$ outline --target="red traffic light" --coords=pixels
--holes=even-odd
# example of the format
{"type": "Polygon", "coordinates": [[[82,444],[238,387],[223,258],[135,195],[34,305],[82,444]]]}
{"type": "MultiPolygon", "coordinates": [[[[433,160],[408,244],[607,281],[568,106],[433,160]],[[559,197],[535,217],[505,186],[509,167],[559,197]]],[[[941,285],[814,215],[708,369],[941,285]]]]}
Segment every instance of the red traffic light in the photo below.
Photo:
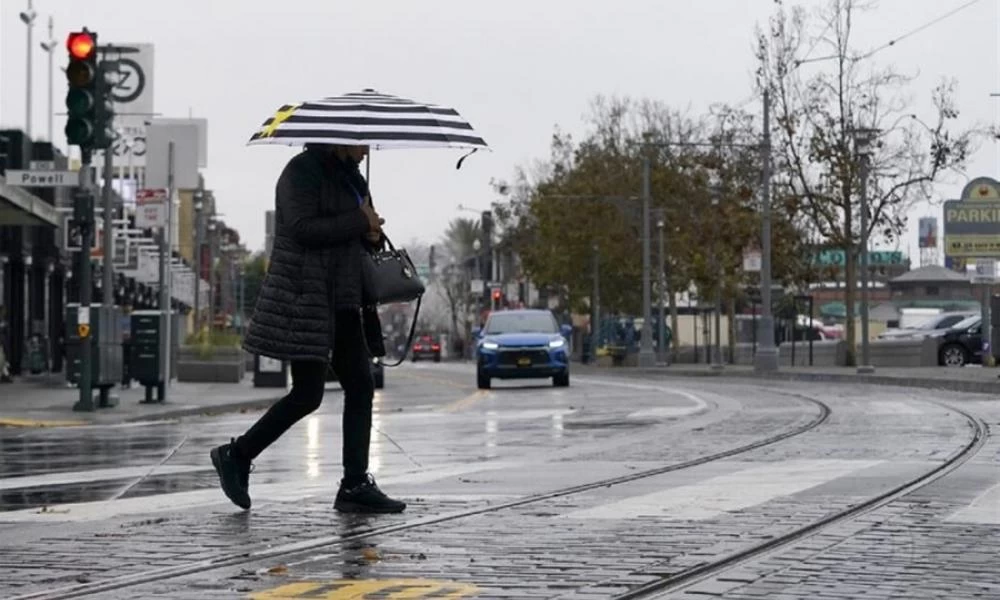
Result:
{"type": "Polygon", "coordinates": [[[494,289],[492,295],[493,299],[496,300],[500,300],[501,296],[501,290],[497,289],[494,289]]]}
{"type": "Polygon", "coordinates": [[[87,32],[75,32],[70,34],[67,39],[67,48],[73,58],[84,60],[87,59],[93,54],[95,47],[95,42],[93,37],[87,32]]]}

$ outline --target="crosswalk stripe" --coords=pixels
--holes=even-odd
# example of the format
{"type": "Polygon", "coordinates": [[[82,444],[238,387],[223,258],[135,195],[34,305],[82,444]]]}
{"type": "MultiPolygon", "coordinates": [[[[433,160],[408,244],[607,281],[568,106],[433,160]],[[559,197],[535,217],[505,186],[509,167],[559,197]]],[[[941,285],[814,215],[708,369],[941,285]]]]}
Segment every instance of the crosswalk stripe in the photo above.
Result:
{"type": "Polygon", "coordinates": [[[562,517],[576,519],[626,519],[651,516],[680,520],[699,520],[711,518],[723,513],[762,504],[777,497],[790,495],[879,464],[883,461],[845,460],[830,459],[826,460],[798,460],[757,465],[696,483],[662,490],[567,513],[562,517]]]}
{"type": "Polygon", "coordinates": [[[990,525],[1000,525],[1000,483],[987,490],[979,496],[969,505],[948,516],[945,521],[990,525]]]}
{"type": "MultiPolygon", "coordinates": [[[[135,478],[146,475],[150,472],[151,466],[144,466],[98,469],[44,474],[40,475],[11,477],[0,479],[0,490],[11,490],[45,486],[64,485],[135,478]]],[[[204,471],[213,471],[212,465],[184,466],[170,466],[164,465],[155,469],[153,475],[157,476],[204,471]]]]}

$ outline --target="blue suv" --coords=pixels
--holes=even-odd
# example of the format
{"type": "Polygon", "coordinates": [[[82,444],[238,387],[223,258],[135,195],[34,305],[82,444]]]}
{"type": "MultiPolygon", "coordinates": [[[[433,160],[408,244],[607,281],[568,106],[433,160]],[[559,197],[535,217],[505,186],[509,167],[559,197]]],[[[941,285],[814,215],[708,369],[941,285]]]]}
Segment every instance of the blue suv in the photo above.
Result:
{"type": "Polygon", "coordinates": [[[477,347],[477,383],[479,389],[490,389],[491,379],[552,378],[556,388],[569,386],[569,337],[573,328],[567,325],[560,327],[551,312],[546,310],[512,310],[493,312],[480,332],[477,347]]]}

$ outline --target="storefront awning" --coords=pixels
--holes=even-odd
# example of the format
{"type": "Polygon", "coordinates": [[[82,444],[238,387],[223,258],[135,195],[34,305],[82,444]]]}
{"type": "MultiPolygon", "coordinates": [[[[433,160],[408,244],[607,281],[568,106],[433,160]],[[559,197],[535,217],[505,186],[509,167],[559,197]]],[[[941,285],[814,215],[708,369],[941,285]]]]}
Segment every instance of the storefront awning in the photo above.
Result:
{"type": "Polygon", "coordinates": [[[0,226],[8,225],[19,226],[51,226],[56,227],[60,225],[60,216],[56,208],[22,188],[8,185],[4,178],[0,175],[0,226]]]}

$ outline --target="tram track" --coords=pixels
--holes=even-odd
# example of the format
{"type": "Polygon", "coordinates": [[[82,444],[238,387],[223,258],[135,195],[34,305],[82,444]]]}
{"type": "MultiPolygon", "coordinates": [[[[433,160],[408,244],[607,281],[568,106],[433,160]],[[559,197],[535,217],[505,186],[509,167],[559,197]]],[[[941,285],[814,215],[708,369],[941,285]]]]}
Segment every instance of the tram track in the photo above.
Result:
{"type": "Polygon", "coordinates": [[[965,411],[943,403],[935,404],[961,415],[967,420],[971,433],[969,440],[936,467],[885,492],[853,506],[778,536],[724,556],[650,582],[613,597],[614,600],[627,600],[665,598],[744,565],[749,562],[787,548],[797,542],[874,511],[927,486],[954,471],[974,457],[985,444],[989,436],[989,426],[980,418],[965,411]]]}
{"type": "Polygon", "coordinates": [[[615,477],[598,480],[485,506],[426,517],[390,526],[372,528],[347,535],[333,535],[279,545],[251,552],[231,553],[222,556],[159,568],[152,568],[140,573],[135,573],[16,596],[9,600],[51,600],[82,597],[105,592],[118,591],[224,568],[231,568],[301,552],[334,547],[376,536],[384,536],[501,511],[594,490],[628,483],[690,468],[733,457],[788,440],[814,430],[827,421],[832,411],[824,402],[798,394],[781,393],[815,409],[815,414],[808,420],[743,445],[691,459],[615,477]]]}

